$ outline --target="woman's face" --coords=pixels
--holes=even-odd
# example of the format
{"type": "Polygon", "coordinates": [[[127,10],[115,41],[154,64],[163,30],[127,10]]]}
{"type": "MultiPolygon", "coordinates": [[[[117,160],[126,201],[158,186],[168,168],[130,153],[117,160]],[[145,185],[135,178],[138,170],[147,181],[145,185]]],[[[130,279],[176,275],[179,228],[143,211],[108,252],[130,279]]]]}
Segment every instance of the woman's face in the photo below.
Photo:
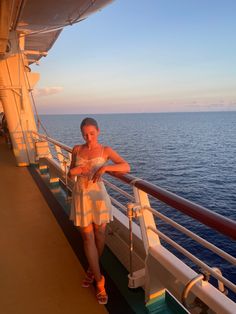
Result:
{"type": "Polygon", "coordinates": [[[98,142],[99,128],[98,130],[95,126],[91,125],[87,125],[82,128],[82,135],[87,144],[93,144],[98,142]]]}

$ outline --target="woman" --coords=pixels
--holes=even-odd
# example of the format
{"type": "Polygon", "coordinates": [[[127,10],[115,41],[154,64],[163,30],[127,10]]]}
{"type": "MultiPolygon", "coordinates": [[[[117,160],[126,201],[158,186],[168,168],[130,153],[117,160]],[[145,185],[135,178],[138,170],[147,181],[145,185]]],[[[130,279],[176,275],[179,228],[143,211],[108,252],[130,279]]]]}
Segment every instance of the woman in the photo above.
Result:
{"type": "Polygon", "coordinates": [[[82,287],[88,287],[96,280],[96,295],[97,299],[100,304],[107,304],[108,298],[105,289],[105,280],[101,273],[99,265],[99,258],[103,252],[105,241],[105,231],[106,225],[112,218],[112,207],[111,202],[101,178],[104,173],[109,171],[116,172],[130,172],[129,164],[115,151],[111,148],[107,146],[103,146],[98,142],[98,138],[100,131],[97,122],[92,118],[85,118],[82,122],[80,128],[86,144],[74,146],[72,153],[72,159],[69,172],[69,178],[77,177],[77,181],[75,182],[72,195],[71,218],[76,226],[79,226],[83,240],[85,254],[87,258],[89,266],[85,278],[82,283],[82,287]],[[114,164],[107,164],[107,160],[111,160],[114,164]]]}

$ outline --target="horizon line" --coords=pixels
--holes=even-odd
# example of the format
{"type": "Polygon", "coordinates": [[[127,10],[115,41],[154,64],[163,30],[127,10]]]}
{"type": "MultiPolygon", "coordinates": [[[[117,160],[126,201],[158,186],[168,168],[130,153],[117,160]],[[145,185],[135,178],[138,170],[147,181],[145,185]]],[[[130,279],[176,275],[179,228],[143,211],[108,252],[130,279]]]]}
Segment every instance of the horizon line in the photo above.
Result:
{"type": "Polygon", "coordinates": [[[94,113],[37,113],[40,115],[114,115],[123,114],[121,115],[130,114],[170,114],[193,113],[213,113],[232,112],[236,112],[236,108],[235,110],[226,110],[208,111],[174,111],[168,112],[170,111],[162,112],[114,112],[94,113]]]}

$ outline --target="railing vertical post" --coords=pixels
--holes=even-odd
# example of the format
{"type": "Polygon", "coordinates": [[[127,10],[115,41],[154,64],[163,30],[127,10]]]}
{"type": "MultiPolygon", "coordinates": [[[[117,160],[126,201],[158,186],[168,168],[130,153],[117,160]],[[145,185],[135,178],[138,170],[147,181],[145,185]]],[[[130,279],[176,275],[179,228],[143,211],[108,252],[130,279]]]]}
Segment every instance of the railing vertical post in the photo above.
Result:
{"type": "Polygon", "coordinates": [[[145,191],[140,190],[134,186],[133,189],[135,198],[135,202],[139,204],[142,210],[142,215],[139,216],[140,227],[146,253],[147,255],[148,253],[149,247],[156,245],[160,243],[159,236],[149,229],[148,227],[152,227],[152,228],[156,229],[156,224],[154,220],[153,214],[144,207],[146,207],[150,208],[150,205],[147,193],[143,192],[145,191]]]}
{"type": "Polygon", "coordinates": [[[130,276],[133,277],[133,235],[132,226],[133,210],[133,204],[131,203],[130,202],[127,206],[127,214],[129,221],[129,238],[130,260],[130,276]]]}
{"type": "Polygon", "coordinates": [[[63,160],[64,169],[65,177],[66,192],[66,199],[68,202],[68,183],[67,168],[67,161],[65,157],[63,160]]]}
{"type": "Polygon", "coordinates": [[[43,141],[39,140],[41,141],[35,141],[35,160],[36,162],[40,159],[39,158],[45,157],[50,158],[52,158],[52,157],[49,146],[47,141],[43,141]]]}
{"type": "Polygon", "coordinates": [[[68,156],[69,162],[70,164],[72,159],[72,154],[68,152],[68,156]]]}
{"type": "Polygon", "coordinates": [[[127,206],[127,214],[129,221],[129,259],[130,257],[129,264],[128,285],[129,288],[133,289],[139,287],[144,286],[145,280],[145,270],[144,268],[134,271],[133,258],[133,253],[134,249],[133,242],[133,225],[132,227],[133,222],[133,218],[136,218],[140,216],[140,206],[136,204],[132,203],[128,203],[127,206]]]}

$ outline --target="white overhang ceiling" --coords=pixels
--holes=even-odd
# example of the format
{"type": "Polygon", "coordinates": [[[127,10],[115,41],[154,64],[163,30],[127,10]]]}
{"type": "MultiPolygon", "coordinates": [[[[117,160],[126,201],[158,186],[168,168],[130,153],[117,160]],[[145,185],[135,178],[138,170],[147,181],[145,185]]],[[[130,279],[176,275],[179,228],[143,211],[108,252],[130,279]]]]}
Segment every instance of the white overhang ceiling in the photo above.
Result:
{"type": "Polygon", "coordinates": [[[79,22],[87,17],[91,14],[101,9],[106,5],[112,2],[114,0],[0,0],[0,53],[3,54],[8,50],[7,44],[9,41],[9,37],[10,31],[15,31],[25,37],[25,48],[28,52],[27,56],[29,60],[29,63],[39,60],[43,55],[36,52],[46,53],[50,49],[65,26],[79,22]]]}

